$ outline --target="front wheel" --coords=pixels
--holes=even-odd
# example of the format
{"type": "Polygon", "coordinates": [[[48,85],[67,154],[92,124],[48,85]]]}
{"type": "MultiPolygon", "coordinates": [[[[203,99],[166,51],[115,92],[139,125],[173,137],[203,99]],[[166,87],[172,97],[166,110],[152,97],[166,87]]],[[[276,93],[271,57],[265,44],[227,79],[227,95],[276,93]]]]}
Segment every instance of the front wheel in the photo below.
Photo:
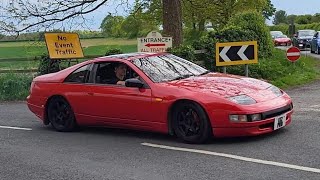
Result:
{"type": "Polygon", "coordinates": [[[48,112],[48,119],[54,129],[58,131],[65,132],[73,131],[74,130],[76,126],[76,122],[74,114],[71,107],[67,101],[64,98],[60,97],[56,97],[49,101],[47,112],[48,112]]]}
{"type": "Polygon", "coordinates": [[[195,103],[191,103],[187,102],[189,103],[181,103],[176,106],[173,113],[173,129],[178,138],[188,143],[203,143],[209,139],[212,135],[212,131],[210,122],[205,112],[202,107],[195,103]]]}
{"type": "Polygon", "coordinates": [[[320,54],[320,47],[319,49],[318,45],[316,45],[316,49],[315,53],[318,54],[320,54]]]}

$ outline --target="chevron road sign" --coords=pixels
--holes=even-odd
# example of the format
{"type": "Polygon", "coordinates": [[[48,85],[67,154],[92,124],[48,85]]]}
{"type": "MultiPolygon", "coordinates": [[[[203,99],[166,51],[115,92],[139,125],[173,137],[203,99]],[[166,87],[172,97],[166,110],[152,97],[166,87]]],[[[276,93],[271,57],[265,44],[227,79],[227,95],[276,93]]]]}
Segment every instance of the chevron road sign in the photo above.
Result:
{"type": "Polygon", "coordinates": [[[255,41],[250,41],[246,42],[239,42],[221,43],[217,43],[216,46],[216,65],[219,66],[237,65],[244,64],[251,64],[258,63],[258,49],[257,42],[255,41]]]}

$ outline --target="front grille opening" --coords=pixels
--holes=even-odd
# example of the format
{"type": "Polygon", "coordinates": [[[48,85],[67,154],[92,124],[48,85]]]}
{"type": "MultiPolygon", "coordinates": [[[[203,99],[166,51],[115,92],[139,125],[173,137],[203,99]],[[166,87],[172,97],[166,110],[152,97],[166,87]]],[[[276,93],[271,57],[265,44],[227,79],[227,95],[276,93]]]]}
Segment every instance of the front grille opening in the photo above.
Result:
{"type": "Polygon", "coordinates": [[[293,108],[293,104],[291,104],[284,106],[284,107],[273,110],[266,112],[262,113],[262,118],[263,120],[276,117],[277,116],[281,115],[292,110],[293,108]]]}

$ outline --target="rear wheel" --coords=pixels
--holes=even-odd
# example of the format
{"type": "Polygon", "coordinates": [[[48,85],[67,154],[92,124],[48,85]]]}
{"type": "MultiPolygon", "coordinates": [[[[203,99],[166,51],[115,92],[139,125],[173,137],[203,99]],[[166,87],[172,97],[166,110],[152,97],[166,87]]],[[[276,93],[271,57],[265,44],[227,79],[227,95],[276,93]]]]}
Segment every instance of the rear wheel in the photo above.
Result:
{"type": "Polygon", "coordinates": [[[312,53],[315,53],[315,50],[314,52],[311,45],[310,50],[311,48],[310,52],[312,53]]]}
{"type": "Polygon", "coordinates": [[[208,118],[205,112],[202,107],[201,108],[198,104],[189,102],[184,102],[186,103],[181,103],[177,105],[174,109],[172,118],[173,122],[173,129],[178,138],[188,143],[203,143],[209,139],[212,135],[212,132],[210,123],[208,118]]]}
{"type": "Polygon", "coordinates": [[[58,131],[65,132],[73,131],[74,130],[76,126],[76,122],[74,114],[71,107],[67,101],[64,98],[60,97],[56,97],[52,99],[51,99],[48,105],[48,110],[47,108],[48,115],[48,119],[54,129],[58,131]]]}

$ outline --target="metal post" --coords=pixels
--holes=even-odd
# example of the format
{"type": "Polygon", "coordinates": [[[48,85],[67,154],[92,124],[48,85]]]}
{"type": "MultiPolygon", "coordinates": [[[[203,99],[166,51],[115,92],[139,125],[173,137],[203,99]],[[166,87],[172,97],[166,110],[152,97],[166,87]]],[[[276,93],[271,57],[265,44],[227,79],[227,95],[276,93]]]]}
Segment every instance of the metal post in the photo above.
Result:
{"type": "Polygon", "coordinates": [[[248,77],[249,70],[248,65],[249,64],[245,64],[245,76],[248,77]]]}
{"type": "Polygon", "coordinates": [[[226,74],[226,68],[227,67],[223,66],[223,73],[226,74]]]}

